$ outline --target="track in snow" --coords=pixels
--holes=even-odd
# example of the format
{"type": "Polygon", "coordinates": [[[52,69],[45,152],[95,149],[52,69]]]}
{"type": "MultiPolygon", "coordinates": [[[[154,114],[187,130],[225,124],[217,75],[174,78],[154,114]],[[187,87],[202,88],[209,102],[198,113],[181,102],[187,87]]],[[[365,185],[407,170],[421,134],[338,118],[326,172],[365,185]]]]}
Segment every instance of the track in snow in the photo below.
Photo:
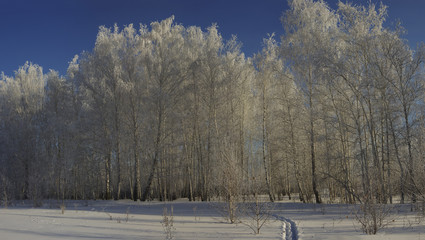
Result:
{"type": "Polygon", "coordinates": [[[282,229],[282,233],[285,233],[285,237],[283,238],[283,236],[281,237],[285,240],[298,240],[298,230],[296,224],[291,220],[282,216],[279,216],[275,214],[272,216],[284,223],[282,226],[286,229],[282,229]]]}

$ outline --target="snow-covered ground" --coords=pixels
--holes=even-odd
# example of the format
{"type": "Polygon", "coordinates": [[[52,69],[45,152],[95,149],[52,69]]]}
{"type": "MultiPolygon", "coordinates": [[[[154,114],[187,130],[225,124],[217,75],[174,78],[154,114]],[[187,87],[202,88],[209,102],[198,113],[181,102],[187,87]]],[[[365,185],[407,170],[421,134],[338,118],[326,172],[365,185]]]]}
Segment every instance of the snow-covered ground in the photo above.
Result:
{"type": "Polygon", "coordinates": [[[421,215],[416,212],[410,212],[411,205],[407,204],[403,205],[395,205],[391,206],[391,215],[384,220],[388,223],[387,227],[383,228],[375,235],[367,235],[363,233],[356,219],[356,214],[358,206],[338,204],[324,204],[320,205],[316,204],[286,203],[277,203],[280,215],[290,219],[296,223],[299,233],[299,239],[333,239],[337,240],[352,239],[376,240],[379,239],[385,240],[408,239],[425,239],[425,220],[421,215]]]}
{"type": "Polygon", "coordinates": [[[390,226],[373,236],[363,234],[354,218],[353,207],[345,205],[321,205],[286,202],[276,203],[272,215],[280,219],[271,221],[261,229],[261,234],[255,235],[249,227],[243,224],[228,224],[210,203],[200,202],[177,201],[165,203],[159,202],[107,201],[68,201],[63,215],[58,202],[45,200],[42,208],[31,208],[30,203],[16,203],[7,209],[0,209],[0,240],[7,240],[29,239],[34,240],[59,239],[166,239],[166,235],[162,224],[164,207],[167,207],[169,213],[172,205],[174,227],[172,231],[174,239],[276,239],[282,239],[282,220],[286,219],[296,224],[296,229],[299,233],[299,239],[425,239],[425,221],[414,212],[410,212],[410,205],[398,206],[394,209],[394,214],[390,219],[390,226]]]}

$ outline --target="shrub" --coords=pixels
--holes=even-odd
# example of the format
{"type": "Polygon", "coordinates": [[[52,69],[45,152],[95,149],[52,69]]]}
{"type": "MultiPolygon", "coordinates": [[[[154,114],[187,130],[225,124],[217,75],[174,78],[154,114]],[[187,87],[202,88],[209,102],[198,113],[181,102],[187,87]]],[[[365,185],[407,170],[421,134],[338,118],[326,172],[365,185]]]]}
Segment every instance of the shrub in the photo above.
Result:
{"type": "Polygon", "coordinates": [[[172,240],[176,238],[174,238],[175,232],[174,222],[173,215],[173,208],[171,205],[171,211],[169,215],[167,207],[164,207],[163,210],[163,219],[161,222],[162,225],[164,230],[166,240],[172,240]]]}
{"type": "Polygon", "coordinates": [[[360,223],[362,231],[367,234],[374,235],[380,230],[386,227],[390,222],[392,207],[388,206],[390,205],[374,203],[369,200],[361,203],[359,208],[355,214],[355,219],[360,223]]]}

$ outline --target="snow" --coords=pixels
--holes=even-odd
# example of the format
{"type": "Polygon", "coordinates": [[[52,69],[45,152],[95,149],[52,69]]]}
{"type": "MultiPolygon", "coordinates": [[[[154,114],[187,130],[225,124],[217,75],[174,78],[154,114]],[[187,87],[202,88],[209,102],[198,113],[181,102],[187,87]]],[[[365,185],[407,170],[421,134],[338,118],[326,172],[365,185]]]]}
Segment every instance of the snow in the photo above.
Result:
{"type": "Polygon", "coordinates": [[[326,239],[332,240],[355,239],[374,240],[383,239],[387,240],[404,239],[418,239],[425,238],[425,218],[417,212],[411,212],[411,204],[397,205],[393,205],[392,215],[387,219],[390,223],[386,228],[382,229],[375,235],[367,235],[362,232],[360,225],[355,219],[358,206],[339,204],[312,204],[290,203],[277,203],[280,210],[279,215],[283,216],[293,221],[297,226],[299,238],[304,240],[309,239],[326,239]]]}
{"type": "Polygon", "coordinates": [[[32,208],[30,203],[16,203],[7,209],[0,209],[0,239],[5,240],[30,239],[34,240],[57,239],[165,239],[166,236],[162,224],[164,207],[168,207],[168,214],[173,206],[174,239],[198,239],[202,240],[211,239],[282,239],[283,226],[286,226],[286,231],[296,231],[300,239],[391,239],[418,239],[425,238],[425,221],[415,212],[410,212],[410,205],[397,205],[388,227],[382,230],[376,235],[367,235],[361,232],[359,225],[355,220],[354,207],[349,205],[329,204],[320,205],[289,202],[280,202],[275,204],[273,215],[276,219],[271,221],[261,229],[261,233],[257,235],[253,234],[250,228],[242,224],[227,224],[211,203],[201,202],[178,201],[165,203],[160,202],[106,201],[65,201],[66,209],[62,215],[59,202],[46,200],[42,208],[32,208]]]}

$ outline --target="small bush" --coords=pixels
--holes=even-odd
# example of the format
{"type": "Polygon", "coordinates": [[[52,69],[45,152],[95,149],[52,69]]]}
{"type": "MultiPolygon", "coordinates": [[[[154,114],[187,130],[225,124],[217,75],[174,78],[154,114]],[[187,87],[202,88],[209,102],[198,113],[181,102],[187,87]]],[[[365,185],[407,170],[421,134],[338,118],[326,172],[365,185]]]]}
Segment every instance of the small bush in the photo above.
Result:
{"type": "Polygon", "coordinates": [[[129,211],[130,207],[128,207],[126,211],[125,222],[128,222],[129,220],[129,211]]]}
{"type": "Polygon", "coordinates": [[[272,211],[274,207],[273,203],[266,201],[262,201],[258,195],[254,194],[252,201],[243,203],[239,209],[241,218],[241,223],[247,226],[256,234],[260,234],[261,228],[265,225],[271,220],[272,216],[272,211]]]}
{"type": "Polygon", "coordinates": [[[60,204],[61,213],[64,214],[66,207],[64,202],[62,202],[61,206],[60,204]]]}
{"type": "Polygon", "coordinates": [[[391,221],[391,214],[392,208],[385,204],[370,203],[372,202],[366,201],[360,205],[360,208],[356,211],[355,215],[355,219],[360,223],[362,231],[367,234],[371,235],[375,235],[378,231],[386,227],[391,221]]]}
{"type": "Polygon", "coordinates": [[[173,215],[173,207],[171,207],[171,211],[169,215],[168,212],[168,210],[165,206],[163,209],[163,219],[161,222],[162,225],[164,230],[166,240],[172,240],[176,238],[174,238],[175,232],[174,222],[173,215]]]}

